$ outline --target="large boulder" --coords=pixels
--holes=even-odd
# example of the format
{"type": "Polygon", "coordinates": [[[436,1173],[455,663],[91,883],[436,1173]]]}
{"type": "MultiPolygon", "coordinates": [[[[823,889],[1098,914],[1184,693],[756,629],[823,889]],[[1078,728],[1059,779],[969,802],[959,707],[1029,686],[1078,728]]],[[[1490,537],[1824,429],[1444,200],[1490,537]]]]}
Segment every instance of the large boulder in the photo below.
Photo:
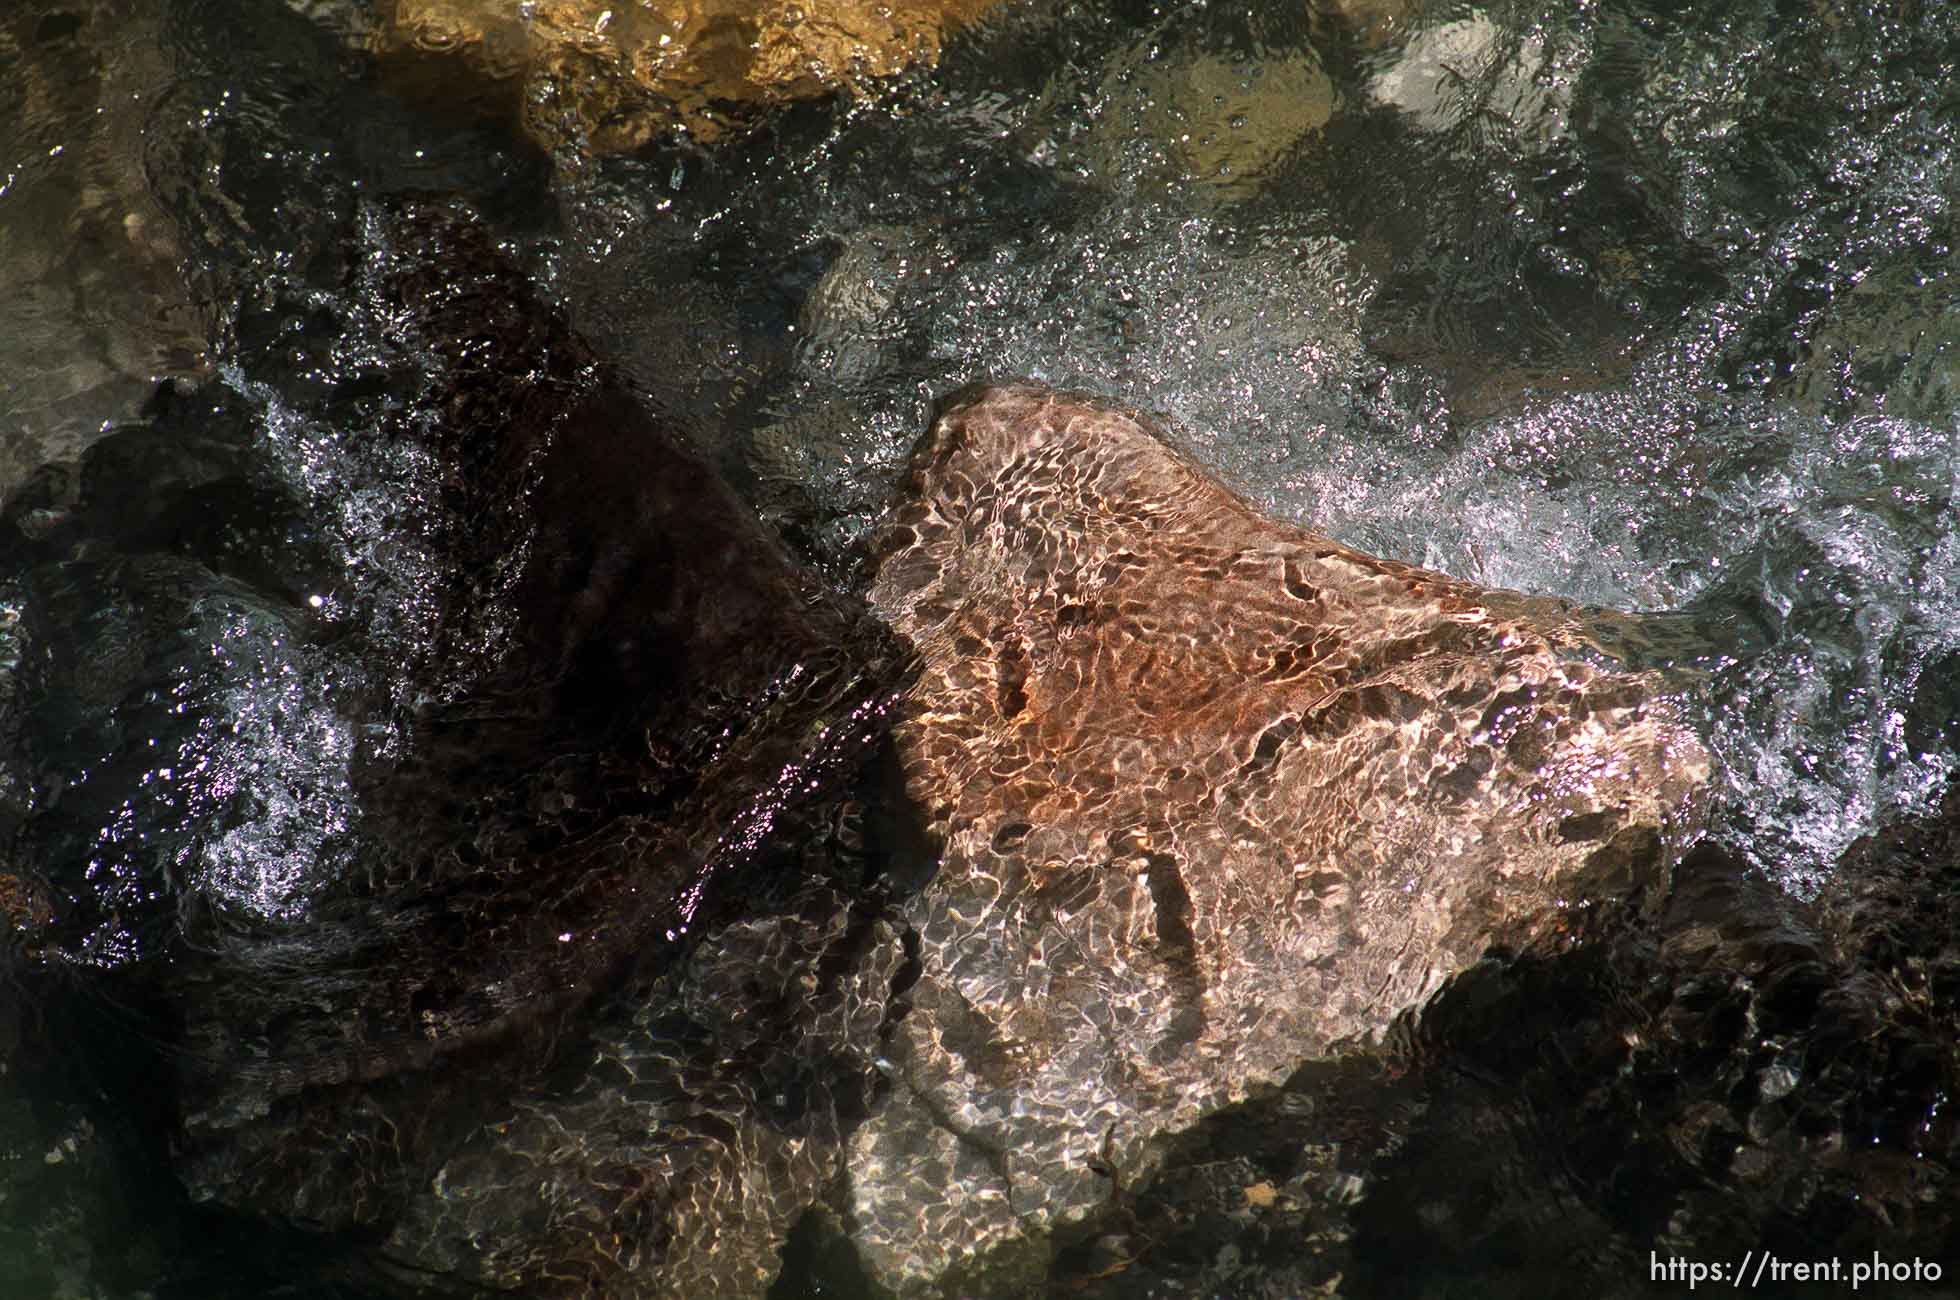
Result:
{"type": "Polygon", "coordinates": [[[1638,643],[1638,619],[1485,589],[1362,554],[1261,514],[1180,453],[1145,416],[1027,384],[973,389],[951,399],[914,455],[904,490],[880,539],[872,598],[923,664],[895,729],[909,789],[945,850],[937,877],[903,909],[918,942],[920,976],[891,1043],[892,1096],[853,1139],[849,1204],[869,1266],[898,1291],[922,1288],[1091,1216],[1154,1169],[1167,1136],[1285,1079],[1305,1062],[1376,1044],[1392,1022],[1496,947],[1542,946],[1588,905],[1664,883],[1710,773],[1707,753],[1675,714],[1662,676],[1620,668],[1606,651],[1638,643]]]}
{"type": "Polygon", "coordinates": [[[841,3],[813,7],[777,0],[663,0],[659,3],[622,5],[595,0],[552,0],[520,6],[501,0],[395,0],[384,7],[372,41],[385,65],[449,100],[518,110],[528,134],[547,147],[570,143],[598,153],[634,149],[663,134],[681,131],[706,142],[747,125],[774,106],[844,90],[867,88],[914,65],[933,65],[948,34],[992,7],[996,0],[948,0],[891,4],[841,3]]]}
{"type": "MultiPolygon", "coordinates": [[[[364,353],[327,386],[299,379],[160,394],[145,420],[91,447],[70,509],[15,552],[33,694],[9,715],[9,760],[87,747],[108,757],[32,808],[0,869],[9,971],[45,1005],[117,1008],[115,1032],[69,1035],[105,1088],[135,1090],[158,1145],[195,1202],[312,1228],[398,1275],[537,1291],[600,1285],[611,1296],[753,1294],[769,1284],[790,1225],[835,1173],[841,1126],[866,1105],[892,976],[829,980],[882,938],[879,887],[865,881],[864,822],[851,795],[897,695],[904,661],[876,621],[790,560],[700,454],[535,297],[521,268],[472,213],[439,201],[368,206],[347,235],[348,338],[323,314],[306,343],[364,353]]],[[[274,376],[302,348],[246,318],[247,372],[274,376]]]]}

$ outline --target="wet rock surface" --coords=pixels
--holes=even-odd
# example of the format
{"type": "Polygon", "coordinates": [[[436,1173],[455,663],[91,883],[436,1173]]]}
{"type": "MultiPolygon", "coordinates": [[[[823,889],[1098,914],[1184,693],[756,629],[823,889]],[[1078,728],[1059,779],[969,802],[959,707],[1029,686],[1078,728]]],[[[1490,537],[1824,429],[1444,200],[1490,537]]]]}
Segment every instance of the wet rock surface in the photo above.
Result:
{"type": "Polygon", "coordinates": [[[904,911],[919,936],[921,974],[890,1051],[903,1084],[853,1143],[851,1205],[875,1271],[903,1287],[931,1281],[1015,1239],[1080,1221],[1155,1164],[1157,1140],[1333,1051],[1374,1044],[1394,1019],[1497,944],[1532,945],[1560,926],[1562,912],[1663,882],[1708,776],[1707,754],[1673,715],[1660,680],[1584,662],[1585,612],[1474,587],[1367,556],[1262,516],[1172,447],[1144,416],[1033,386],[1002,386],[954,396],[913,458],[905,489],[880,540],[871,600],[919,652],[923,668],[895,730],[910,793],[945,846],[938,876],[904,911]]]}
{"type": "MultiPolygon", "coordinates": [[[[76,1295],[363,1300],[412,1294],[1348,1296],[1649,1293],[1649,1254],[1731,1261],[1741,1243],[1952,1262],[1950,935],[1957,596],[1951,377],[1952,13],[1935,6],[1347,6],[1253,11],[1100,4],[1005,6],[929,72],[785,111],[709,108],[737,130],[711,148],[646,122],[610,60],[645,11],[539,5],[578,55],[503,79],[454,77],[462,56],[368,59],[364,3],[50,5],[0,34],[45,116],[0,181],[0,237],[83,314],[158,283],[195,285],[215,372],[65,442],[0,446],[21,474],[0,488],[1,1251],[20,1286],[76,1295]],[[1462,643],[1463,661],[1547,670],[1471,800],[1517,834],[1524,883],[1564,868],[1496,792],[1521,782],[1539,717],[1577,715],[1573,672],[1665,682],[1710,752],[1708,838],[1634,904],[1613,883],[1536,929],[1487,898],[1440,897],[1391,924],[1461,917],[1432,996],[1401,1017],[1360,989],[1267,1019],[1372,1026],[1301,1057],[1226,1037],[1208,979],[1299,918],[1207,931],[1205,855],[1260,839],[1310,738],[1253,724],[1258,708],[1331,721],[1261,677],[1211,788],[1236,792],[1246,825],[1155,785],[1140,843],[1100,787],[1132,770],[1121,727],[1196,746],[1225,697],[1100,689],[1147,660],[1077,654],[1091,626],[1065,601],[1014,603],[913,685],[864,609],[854,547],[875,530],[933,401],[982,375],[1012,372],[1174,414],[1191,454],[1277,517],[1332,535],[1392,608],[1399,561],[1448,571],[1519,644],[1462,643]],[[1046,805],[1057,842],[1142,850],[1052,878],[1036,831],[950,839],[945,873],[903,790],[920,731],[823,747],[856,671],[873,697],[936,698],[979,748],[1088,781],[1078,806],[1046,805]],[[1141,989],[1139,1014],[1073,1077],[1051,1052],[1141,989]],[[519,84],[531,101],[555,161],[511,145],[519,84]],[[1623,620],[1494,586],[1680,614],[1623,620]],[[1104,1097],[1142,1123],[1069,1130],[1104,1097]]],[[[1335,738],[1379,739],[1378,791],[1432,761],[1378,681],[1335,738]]],[[[1145,648],[1198,683],[1279,669],[1272,645],[1161,636],[1145,648]]],[[[1141,615],[1234,570],[1199,555],[1110,581],[1141,615]]],[[[991,610],[1039,565],[998,564],[947,609],[991,610]]],[[[1396,688],[1435,707],[1438,635],[1401,660],[1396,688]]],[[[1001,557],[1046,555],[1039,512],[1000,530],[1001,557]]],[[[1447,824],[1434,784],[1392,806],[1412,827],[1447,824]]],[[[958,786],[1007,804],[1011,763],[958,786]]],[[[123,321],[105,346],[151,355],[123,321]]]]}
{"type": "MultiPolygon", "coordinates": [[[[1595,908],[1557,943],[1492,953],[1392,1027],[1380,1049],[1304,1066],[1276,1088],[1196,1122],[1164,1145],[1162,1164],[1141,1183],[1113,1183],[1108,1206],[1067,1233],[1039,1281],[999,1287],[1000,1295],[1078,1294],[1100,1298],[1534,1294],[1627,1297],[1681,1294],[1684,1280],[1653,1276],[1653,1258],[1735,1265],[1737,1240],[1786,1261],[1839,1259],[1846,1286],[1853,1262],[1918,1266],[1924,1294],[1938,1295],[1957,1234],[1947,1188],[1960,1150],[1946,1106],[1960,1066],[1960,1024],[1933,980],[1954,965],[1950,906],[1942,902],[1960,861],[1960,796],[1949,794],[1937,814],[1900,823],[1857,844],[1839,863],[1841,885],[1811,904],[1797,903],[1711,849],[1690,854],[1660,909],[1595,908]]],[[[1801,1296],[1817,1282],[1761,1283],[1764,1294],[1801,1296]]]]}
{"type": "Polygon", "coordinates": [[[0,347],[0,497],[46,461],[74,457],[113,419],[133,408],[161,375],[193,375],[204,369],[207,326],[181,273],[177,235],[146,179],[147,133],[174,72],[151,15],[131,15],[114,2],[65,4],[26,0],[0,13],[0,154],[6,158],[0,189],[10,219],[0,224],[0,281],[13,323],[0,347]]]}
{"type": "Polygon", "coordinates": [[[819,7],[748,0],[665,0],[658,4],[613,5],[589,0],[552,0],[520,7],[474,0],[391,0],[381,6],[372,41],[377,53],[403,83],[422,82],[429,96],[467,109],[470,98],[514,114],[538,143],[603,153],[636,148],[673,131],[707,142],[754,123],[772,107],[841,90],[864,90],[911,67],[935,63],[947,36],[991,8],[998,0],[948,0],[944,3],[828,4],[819,7]]]}
{"type": "MultiPolygon", "coordinates": [[[[1712,849],[1689,856],[1666,911],[1648,922],[1618,926],[1573,951],[1495,961],[1467,975],[1424,1011],[1413,1054],[1426,1113],[1403,1133],[1401,1151],[1377,1165],[1371,1194],[1357,1213],[1357,1287],[1444,1293],[1435,1278],[1455,1274],[1552,1294],[1642,1295],[1668,1290],[1648,1273],[1649,1257],[1732,1261],[1738,1240],[1780,1258],[1928,1264],[1946,1272],[1957,1234],[1948,1188],[1960,1150],[1946,1101],[1960,1073],[1960,1022],[1939,984],[1954,965],[1950,884],[1960,865],[1960,797],[1950,792],[1937,812],[1863,839],[1841,858],[1831,887],[1812,904],[1798,904],[1712,849]],[[1446,1189],[1421,1171],[1455,1147],[1467,1172],[1483,1163],[1489,1174],[1446,1189]],[[1555,1275],[1537,1263],[1573,1258],[1555,1239],[1582,1249],[1584,1266],[1555,1275]],[[1499,1203],[1487,1195],[1496,1183],[1532,1190],[1499,1203]]],[[[1799,1294],[1803,1288],[1786,1277],[1771,1293],[1799,1294]]]]}

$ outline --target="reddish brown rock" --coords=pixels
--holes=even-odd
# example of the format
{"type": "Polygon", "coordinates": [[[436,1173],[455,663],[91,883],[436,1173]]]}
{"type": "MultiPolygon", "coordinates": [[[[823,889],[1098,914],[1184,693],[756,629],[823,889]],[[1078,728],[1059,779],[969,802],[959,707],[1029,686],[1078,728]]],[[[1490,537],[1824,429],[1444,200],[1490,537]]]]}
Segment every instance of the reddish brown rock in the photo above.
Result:
{"type": "Polygon", "coordinates": [[[872,599],[923,660],[896,735],[910,790],[945,847],[939,875],[908,907],[923,971],[890,1052],[900,1086],[851,1147],[859,1247],[887,1284],[901,1288],[968,1267],[992,1249],[1079,1221],[1153,1167],[1156,1140],[1280,1081],[1304,1062],[1377,1040],[1395,1019],[1494,948],[1552,941],[1572,910],[1663,882],[1709,776],[1707,753],[1677,718],[1659,676],[1619,669],[1597,647],[1639,630],[1629,617],[1484,588],[1366,555],[1260,513],[1177,450],[1148,419],[1118,407],[1029,385],[973,389],[952,399],[919,449],[883,539],[872,599]]]}

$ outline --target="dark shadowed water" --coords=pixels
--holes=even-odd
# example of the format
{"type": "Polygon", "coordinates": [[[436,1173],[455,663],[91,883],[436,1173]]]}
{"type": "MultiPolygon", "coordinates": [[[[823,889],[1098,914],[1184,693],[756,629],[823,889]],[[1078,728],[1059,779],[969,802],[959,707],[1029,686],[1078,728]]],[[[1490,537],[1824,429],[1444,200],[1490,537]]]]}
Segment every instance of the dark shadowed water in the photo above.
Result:
{"type": "MultiPolygon", "coordinates": [[[[511,648],[516,617],[492,576],[459,590],[445,466],[414,441],[370,436],[414,406],[428,363],[360,269],[392,254],[373,206],[410,193],[463,195],[553,304],[803,560],[845,592],[860,581],[857,553],[936,397],[977,377],[1033,376],[1163,412],[1219,474],[1274,511],[1362,548],[1487,584],[1681,616],[1667,658],[1721,765],[1711,838],[1783,891],[1808,898],[1858,837],[1935,807],[1960,761],[1960,217],[1960,12],[1932,3],[1250,5],[1010,4],[879,99],[803,104],[715,147],[668,141],[628,158],[546,158],[506,130],[398,96],[358,47],[361,5],[195,0],[15,0],[0,31],[0,872],[45,890],[56,937],[18,962],[24,994],[0,1021],[17,1067],[0,1076],[0,1295],[68,1297],[369,1295],[315,1271],[309,1235],[247,1226],[187,1201],[129,1081],[89,1075],[120,1053],[141,1073],[144,974],[205,917],[270,931],[300,923],[388,854],[363,831],[361,775],[399,755],[421,711],[466,697],[511,648]],[[48,1043],[100,1041],[81,1067],[48,1043]]],[[[1469,1157],[1432,1137],[1438,1170],[1469,1157]]]]}

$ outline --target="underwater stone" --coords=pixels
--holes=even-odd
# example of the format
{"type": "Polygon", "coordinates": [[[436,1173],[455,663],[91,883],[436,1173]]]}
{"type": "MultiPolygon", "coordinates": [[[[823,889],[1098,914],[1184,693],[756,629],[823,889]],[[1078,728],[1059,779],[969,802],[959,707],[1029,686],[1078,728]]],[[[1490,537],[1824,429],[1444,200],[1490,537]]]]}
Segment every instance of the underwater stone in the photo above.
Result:
{"type": "Polygon", "coordinates": [[[425,690],[391,751],[361,754],[353,765],[361,840],[356,872],[320,882],[321,903],[287,923],[241,925],[194,896],[177,903],[189,937],[158,979],[175,1086],[174,1168],[195,1199],[364,1238],[373,1256],[411,1274],[539,1295],[753,1295],[768,1287],[792,1221],[836,1175],[839,1117],[863,1110],[893,957],[863,962],[868,986],[818,976],[878,949],[877,895],[838,887],[863,869],[832,845],[852,775],[879,742],[902,664],[878,624],[793,564],[718,476],[548,309],[480,221],[461,206],[411,200],[365,212],[354,289],[401,322],[406,366],[427,374],[373,437],[412,445],[444,468],[427,532],[447,582],[427,638],[434,666],[474,658],[481,671],[447,699],[425,690]]]}
{"type": "Polygon", "coordinates": [[[979,1266],[989,1251],[1081,1220],[1151,1171],[1154,1141],[1279,1082],[1304,1062],[1376,1043],[1394,1020],[1494,948],[1554,943],[1569,913],[1664,882],[1710,773],[1706,751],[1675,715],[1658,674],[1622,670],[1601,649],[1641,636],[1634,618],[1485,588],[1365,555],[1260,513],[1175,449],[1147,418],[1111,405],[1026,384],[956,394],[914,454],[905,491],[881,535],[872,599],[923,661],[895,734],[910,791],[945,850],[938,876],[904,910],[918,937],[922,974],[889,1050],[898,1087],[851,1143],[851,1199],[860,1251],[880,1281],[903,1292],[979,1266]]]}
{"type": "Polygon", "coordinates": [[[634,149],[667,132],[683,131],[705,142],[742,127],[775,106],[844,89],[859,89],[913,66],[935,64],[946,36],[992,7],[996,0],[826,5],[810,10],[793,3],[746,0],[674,0],[624,6],[599,0],[549,0],[520,7],[481,0],[394,0],[372,40],[377,53],[400,74],[448,88],[435,93],[462,102],[475,95],[494,103],[521,104],[525,129],[546,148],[567,143],[602,154],[634,149]]]}

